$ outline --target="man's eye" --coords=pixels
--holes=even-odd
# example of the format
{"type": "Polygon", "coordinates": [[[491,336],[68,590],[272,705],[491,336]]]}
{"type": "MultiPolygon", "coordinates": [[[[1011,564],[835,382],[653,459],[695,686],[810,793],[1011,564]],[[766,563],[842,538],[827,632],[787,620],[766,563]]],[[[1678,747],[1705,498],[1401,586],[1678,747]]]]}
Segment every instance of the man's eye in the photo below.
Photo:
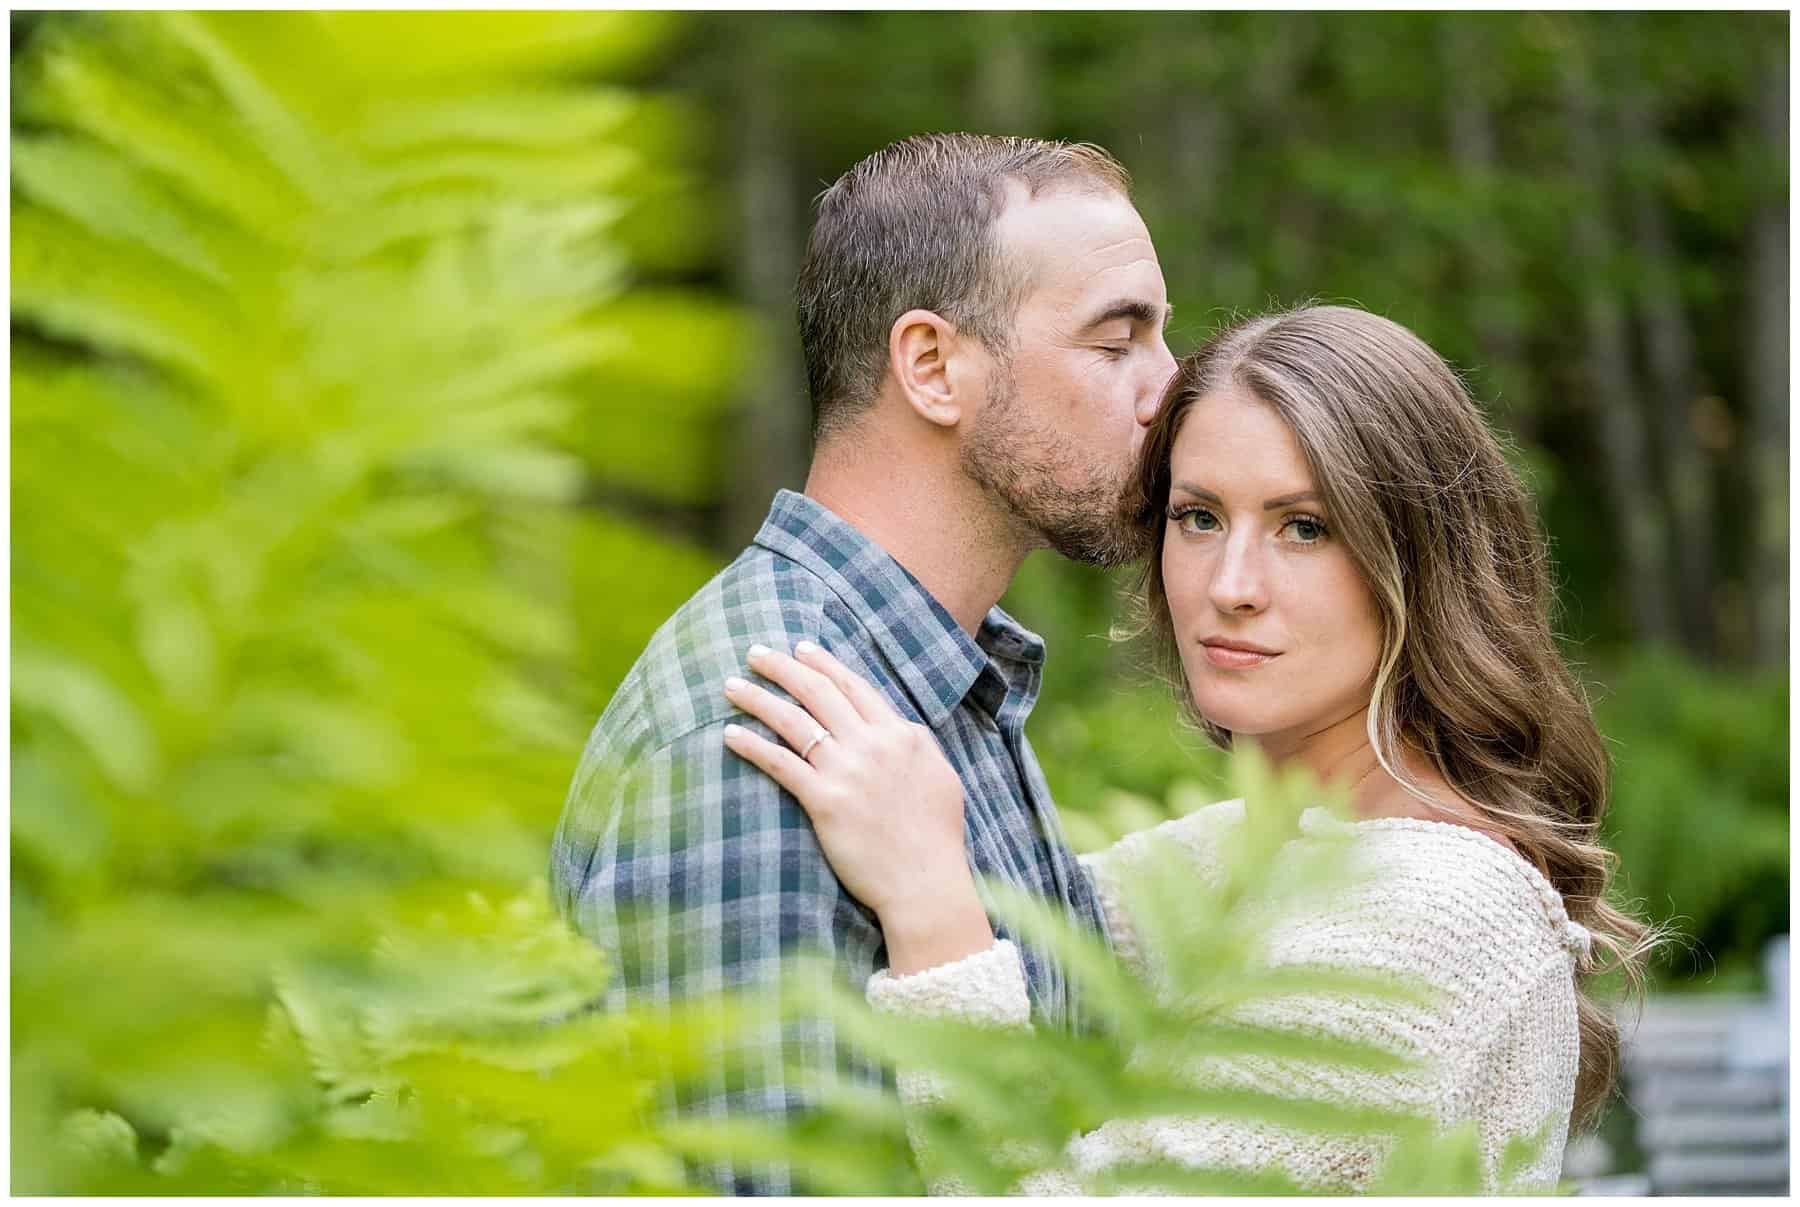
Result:
{"type": "Polygon", "coordinates": [[[1100,351],[1105,355],[1115,358],[1120,358],[1129,354],[1130,350],[1129,345],[1100,345],[1100,351]]]}

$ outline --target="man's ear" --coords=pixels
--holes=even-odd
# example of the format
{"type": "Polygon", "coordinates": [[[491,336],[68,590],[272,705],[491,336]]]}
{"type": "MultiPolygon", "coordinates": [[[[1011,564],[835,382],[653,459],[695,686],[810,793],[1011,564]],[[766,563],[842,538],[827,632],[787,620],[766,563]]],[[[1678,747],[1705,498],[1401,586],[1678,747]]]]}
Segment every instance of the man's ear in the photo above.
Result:
{"type": "Polygon", "coordinates": [[[937,426],[952,427],[962,419],[972,400],[966,397],[966,387],[958,388],[966,378],[966,366],[952,363],[962,345],[955,327],[934,311],[915,309],[902,314],[890,328],[888,352],[890,372],[898,384],[901,395],[917,416],[937,426]]]}

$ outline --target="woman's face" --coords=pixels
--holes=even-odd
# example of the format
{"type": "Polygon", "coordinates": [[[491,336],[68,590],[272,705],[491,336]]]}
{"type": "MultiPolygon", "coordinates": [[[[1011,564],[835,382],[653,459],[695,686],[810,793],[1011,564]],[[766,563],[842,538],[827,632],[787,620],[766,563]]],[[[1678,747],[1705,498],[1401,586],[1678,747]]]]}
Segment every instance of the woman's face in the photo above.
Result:
{"type": "Polygon", "coordinates": [[[1285,754],[1366,706],[1381,651],[1381,620],[1373,597],[1337,536],[1295,437],[1274,409],[1238,387],[1227,387],[1195,401],[1186,416],[1171,452],[1171,487],[1161,567],[1174,630],[1193,703],[1205,719],[1237,736],[1254,736],[1273,754],[1285,754]]]}

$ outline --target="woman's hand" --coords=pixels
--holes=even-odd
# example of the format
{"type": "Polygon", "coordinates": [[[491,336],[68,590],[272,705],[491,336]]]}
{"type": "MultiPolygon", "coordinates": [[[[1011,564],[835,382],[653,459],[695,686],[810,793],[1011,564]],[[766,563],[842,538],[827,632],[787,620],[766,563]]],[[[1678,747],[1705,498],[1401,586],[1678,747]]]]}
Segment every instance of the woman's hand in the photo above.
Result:
{"type": "Polygon", "coordinates": [[[989,948],[994,936],[976,892],[965,850],[963,785],[927,727],[900,719],[879,691],[814,643],[798,642],[794,658],[759,645],[749,648],[749,668],[785,689],[797,703],[785,701],[758,685],[734,677],[726,681],[726,698],[767,725],[788,744],[784,748],[739,725],[725,727],[728,748],[769,774],[798,800],[810,817],[829,862],[848,891],[878,915],[886,940],[891,971],[904,975],[989,948]]]}

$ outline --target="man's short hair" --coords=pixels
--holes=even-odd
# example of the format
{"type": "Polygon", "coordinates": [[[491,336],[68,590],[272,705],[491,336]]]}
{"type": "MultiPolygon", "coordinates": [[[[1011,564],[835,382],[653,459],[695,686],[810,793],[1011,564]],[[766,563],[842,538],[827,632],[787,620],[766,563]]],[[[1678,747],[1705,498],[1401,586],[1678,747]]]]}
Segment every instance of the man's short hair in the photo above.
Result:
{"type": "Polygon", "coordinates": [[[1003,359],[1009,353],[1012,322],[1031,284],[1024,266],[1005,263],[995,239],[995,223],[1005,205],[1007,180],[1019,181],[1034,197],[1050,185],[1110,191],[1129,198],[1129,173],[1108,153],[1095,145],[961,133],[914,135],[892,144],[856,163],[821,195],[796,286],[798,320],[812,406],[814,442],[845,427],[873,404],[886,368],[890,328],[899,315],[916,308],[934,311],[1003,359]]]}

